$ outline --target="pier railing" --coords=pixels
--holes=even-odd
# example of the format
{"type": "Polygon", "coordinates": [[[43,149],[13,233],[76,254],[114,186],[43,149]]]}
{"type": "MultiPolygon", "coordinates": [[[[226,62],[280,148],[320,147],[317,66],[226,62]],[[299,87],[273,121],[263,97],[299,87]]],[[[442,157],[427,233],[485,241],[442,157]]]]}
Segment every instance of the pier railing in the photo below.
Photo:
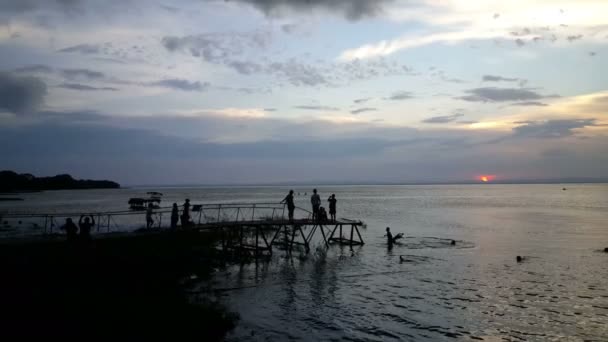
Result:
{"type": "MultiPolygon", "coordinates": [[[[95,221],[93,233],[129,232],[147,227],[145,210],[125,210],[121,211],[89,212],[58,212],[36,213],[0,213],[0,237],[60,234],[64,233],[61,229],[67,218],[71,218],[76,225],[81,215],[93,217],[95,221]]],[[[210,225],[216,223],[233,223],[258,221],[273,222],[287,221],[287,209],[284,204],[272,203],[218,203],[208,204],[191,204],[190,209],[190,223],[199,226],[210,225]]],[[[170,228],[172,207],[154,208],[152,217],[154,222],[150,228],[161,229],[170,228]]],[[[297,207],[294,214],[295,219],[311,220],[313,212],[297,207]]],[[[181,216],[183,212],[183,206],[179,206],[179,219],[178,226],[181,226],[181,216]]]]}

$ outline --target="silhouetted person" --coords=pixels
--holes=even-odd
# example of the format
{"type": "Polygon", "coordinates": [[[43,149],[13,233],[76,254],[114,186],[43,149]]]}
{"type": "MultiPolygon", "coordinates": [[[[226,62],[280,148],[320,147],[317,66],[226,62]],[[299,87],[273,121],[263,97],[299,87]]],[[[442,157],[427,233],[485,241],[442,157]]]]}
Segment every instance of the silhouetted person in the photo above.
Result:
{"type": "Polygon", "coordinates": [[[331,217],[331,221],[334,222],[336,221],[336,205],[337,201],[335,197],[335,194],[333,194],[328,198],[329,206],[329,213],[331,217]]]}
{"type": "Polygon", "coordinates": [[[457,245],[456,244],[456,241],[455,240],[451,240],[451,243],[449,243],[453,246],[457,245]]]}
{"type": "Polygon", "coordinates": [[[90,240],[91,238],[91,231],[95,224],[95,221],[92,215],[87,216],[81,215],[80,219],[79,220],[79,224],[78,224],[80,229],[79,234],[81,239],[86,242],[90,240]]]}
{"type": "Polygon", "coordinates": [[[154,223],[154,221],[152,217],[153,213],[153,204],[151,203],[149,203],[146,212],[146,226],[148,229],[152,227],[154,223]]]}
{"type": "Polygon", "coordinates": [[[61,229],[66,231],[67,239],[70,242],[74,242],[76,241],[78,237],[77,235],[78,231],[78,227],[74,224],[71,218],[66,218],[66,222],[61,228],[61,229]]]}
{"type": "Polygon", "coordinates": [[[171,229],[176,229],[179,219],[179,215],[177,203],[173,203],[171,215],[171,229]]]}
{"type": "Polygon", "coordinates": [[[294,191],[290,189],[289,194],[279,203],[283,203],[287,204],[289,221],[293,221],[293,216],[295,208],[294,199],[293,197],[294,191]]]}
{"type": "Polygon", "coordinates": [[[522,262],[524,259],[524,257],[518,255],[516,258],[517,263],[518,262],[522,262]]]}
{"type": "Polygon", "coordinates": [[[318,211],[318,221],[319,221],[323,222],[328,220],[327,212],[326,211],[324,207],[320,207],[318,211]]]}
{"type": "Polygon", "coordinates": [[[604,252],[608,253],[608,248],[607,246],[604,250],[604,252]]]}
{"type": "Polygon", "coordinates": [[[390,227],[386,227],[386,230],[387,242],[390,248],[391,246],[392,248],[393,243],[397,242],[397,240],[403,238],[403,233],[398,233],[394,238],[390,230],[390,227]]]}
{"type": "Polygon", "coordinates": [[[321,200],[319,195],[317,193],[317,189],[313,189],[313,195],[311,196],[311,200],[313,216],[313,220],[317,220],[318,218],[318,214],[319,208],[321,204],[321,200]]]}
{"type": "Polygon", "coordinates": [[[183,210],[182,214],[181,219],[182,228],[186,228],[189,225],[190,221],[190,213],[189,215],[190,209],[190,200],[188,199],[186,199],[184,204],[183,207],[184,207],[183,210]]]}

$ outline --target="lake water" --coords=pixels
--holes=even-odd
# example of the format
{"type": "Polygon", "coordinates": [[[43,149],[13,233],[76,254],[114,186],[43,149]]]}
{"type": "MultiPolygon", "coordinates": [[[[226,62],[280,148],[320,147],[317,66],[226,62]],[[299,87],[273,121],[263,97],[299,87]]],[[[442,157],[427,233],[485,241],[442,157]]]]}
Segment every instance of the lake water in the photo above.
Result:
{"type": "MultiPolygon", "coordinates": [[[[269,261],[230,266],[215,273],[212,283],[230,309],[241,315],[237,328],[228,336],[229,340],[374,340],[449,341],[453,340],[520,341],[606,341],[608,336],[608,254],[602,251],[608,244],[608,184],[530,185],[486,185],[398,186],[322,186],[319,190],[325,206],[328,194],[335,193],[338,200],[338,216],[364,220],[368,226],[360,231],[366,245],[354,248],[314,244],[309,254],[297,250],[290,256],[278,251],[269,261]],[[387,226],[395,233],[403,232],[407,237],[388,250],[384,233],[387,226]],[[517,254],[525,257],[524,263],[516,263],[517,254]]],[[[0,202],[0,211],[77,211],[124,210],[129,197],[140,196],[150,189],[122,189],[116,190],[65,191],[24,194],[25,202],[0,202]]],[[[195,203],[261,202],[280,201],[288,191],[286,187],[176,188],[159,189],[165,193],[163,203],[182,202],[187,196],[195,203]]],[[[311,188],[298,187],[295,204],[308,209],[311,188]]]]}

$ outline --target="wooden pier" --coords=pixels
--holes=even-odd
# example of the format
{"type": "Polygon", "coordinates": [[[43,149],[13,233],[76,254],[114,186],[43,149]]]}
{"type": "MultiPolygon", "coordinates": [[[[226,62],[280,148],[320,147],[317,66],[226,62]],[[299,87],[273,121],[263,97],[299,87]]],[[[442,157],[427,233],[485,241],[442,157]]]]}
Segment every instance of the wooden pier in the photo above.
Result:
{"type": "Polygon", "coordinates": [[[172,230],[169,225],[171,208],[161,208],[154,211],[155,224],[152,229],[145,229],[145,211],[124,211],[89,213],[2,214],[2,220],[14,224],[19,221],[15,236],[0,237],[0,243],[8,237],[14,242],[30,239],[60,239],[63,232],[59,230],[66,218],[71,217],[76,223],[81,214],[91,215],[95,220],[94,239],[115,239],[160,233],[167,234],[184,232],[193,233],[215,232],[219,234],[221,242],[218,246],[225,252],[257,256],[272,255],[274,249],[282,249],[289,253],[293,251],[295,246],[301,246],[308,253],[313,243],[317,242],[327,247],[333,244],[347,245],[351,247],[365,244],[358,229],[364,224],[360,221],[341,218],[335,221],[327,220],[321,221],[312,219],[312,213],[302,208],[296,208],[294,221],[286,219],[286,209],[283,204],[269,203],[225,203],[221,204],[211,204],[191,205],[190,223],[172,230]]]}

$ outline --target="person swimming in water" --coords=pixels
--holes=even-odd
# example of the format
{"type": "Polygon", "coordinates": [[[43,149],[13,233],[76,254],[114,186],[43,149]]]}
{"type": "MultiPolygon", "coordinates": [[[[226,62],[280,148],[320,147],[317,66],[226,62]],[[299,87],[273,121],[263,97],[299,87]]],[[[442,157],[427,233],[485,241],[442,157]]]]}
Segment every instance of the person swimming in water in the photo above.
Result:
{"type": "Polygon", "coordinates": [[[389,246],[391,246],[398,240],[404,237],[403,234],[404,233],[398,233],[397,235],[393,236],[390,230],[390,227],[386,227],[386,232],[387,242],[389,246]]]}

